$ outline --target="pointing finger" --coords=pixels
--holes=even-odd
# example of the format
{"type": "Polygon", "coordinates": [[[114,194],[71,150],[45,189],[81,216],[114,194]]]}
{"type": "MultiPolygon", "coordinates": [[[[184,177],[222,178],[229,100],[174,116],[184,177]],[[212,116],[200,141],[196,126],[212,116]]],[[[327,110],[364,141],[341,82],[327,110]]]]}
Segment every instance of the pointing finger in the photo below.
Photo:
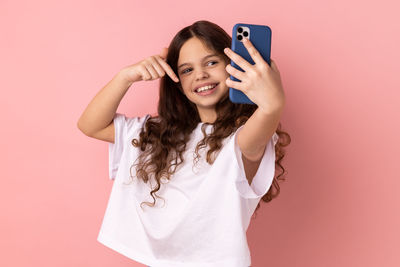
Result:
{"type": "Polygon", "coordinates": [[[163,68],[169,77],[176,82],[179,82],[179,79],[170,66],[159,56],[155,56],[157,59],[159,63],[163,68]]]}

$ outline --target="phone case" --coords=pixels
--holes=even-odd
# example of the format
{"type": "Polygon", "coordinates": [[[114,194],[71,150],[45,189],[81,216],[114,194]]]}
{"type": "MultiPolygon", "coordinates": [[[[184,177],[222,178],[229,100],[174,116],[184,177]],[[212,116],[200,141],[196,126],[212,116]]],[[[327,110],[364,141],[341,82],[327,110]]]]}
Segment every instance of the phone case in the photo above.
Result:
{"type": "MultiPolygon", "coordinates": [[[[271,45],[271,28],[265,25],[246,24],[242,23],[239,23],[234,25],[232,32],[232,40],[231,49],[236,53],[253,65],[255,64],[241,40],[237,40],[240,33],[238,35],[238,28],[242,26],[242,31],[246,26],[249,30],[249,33],[247,37],[243,37],[249,39],[253,45],[258,51],[266,62],[271,65],[270,61],[271,45]]],[[[233,88],[229,88],[229,97],[232,103],[255,104],[241,91],[233,88]]],[[[244,71],[236,63],[231,60],[231,65],[240,71],[244,71]]],[[[230,75],[230,79],[234,81],[241,81],[230,75]]]]}

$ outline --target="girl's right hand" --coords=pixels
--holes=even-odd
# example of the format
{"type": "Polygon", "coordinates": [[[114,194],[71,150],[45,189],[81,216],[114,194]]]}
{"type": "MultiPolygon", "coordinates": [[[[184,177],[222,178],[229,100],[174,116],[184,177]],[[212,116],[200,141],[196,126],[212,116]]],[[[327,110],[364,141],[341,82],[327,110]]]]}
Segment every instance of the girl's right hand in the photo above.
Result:
{"type": "Polygon", "coordinates": [[[179,79],[170,66],[166,63],[165,59],[168,52],[168,48],[163,48],[161,54],[148,57],[141,61],[135,64],[125,67],[122,71],[124,72],[126,79],[130,82],[135,82],[143,80],[148,81],[157,79],[163,77],[166,73],[173,80],[176,82],[179,82],[179,79]]]}

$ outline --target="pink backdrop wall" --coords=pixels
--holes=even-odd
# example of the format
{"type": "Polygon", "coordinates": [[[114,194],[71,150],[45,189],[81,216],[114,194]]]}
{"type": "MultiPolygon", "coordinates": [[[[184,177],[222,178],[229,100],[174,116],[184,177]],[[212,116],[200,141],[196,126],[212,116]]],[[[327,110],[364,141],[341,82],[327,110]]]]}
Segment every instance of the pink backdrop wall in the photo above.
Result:
{"type": "MultiPolygon", "coordinates": [[[[250,1],[111,1],[21,1],[1,0],[0,5],[1,57],[0,72],[1,86],[0,109],[2,115],[0,201],[1,215],[0,266],[143,266],[105,247],[96,241],[112,185],[108,177],[108,143],[89,138],[76,129],[77,120],[94,95],[123,67],[160,52],[180,29],[200,19],[206,19],[221,25],[230,35],[232,26],[238,22],[269,25],[272,30],[272,57],[280,70],[288,102],[281,121],[293,139],[283,163],[288,172],[279,197],[269,204],[263,204],[248,231],[253,267],[326,266],[400,266],[399,161],[399,64],[400,22],[398,1],[250,1]]],[[[134,83],[117,110],[130,116],[156,112],[158,81],[134,83]]]]}

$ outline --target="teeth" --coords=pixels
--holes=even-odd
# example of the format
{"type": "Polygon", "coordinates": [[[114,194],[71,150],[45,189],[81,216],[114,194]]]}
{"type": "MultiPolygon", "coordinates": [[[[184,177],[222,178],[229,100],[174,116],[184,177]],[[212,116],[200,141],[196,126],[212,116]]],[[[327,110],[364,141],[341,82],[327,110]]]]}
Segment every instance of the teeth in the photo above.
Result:
{"type": "Polygon", "coordinates": [[[206,87],[201,87],[196,90],[198,92],[200,92],[212,89],[213,88],[217,85],[215,83],[214,85],[204,86],[206,87]]]}

